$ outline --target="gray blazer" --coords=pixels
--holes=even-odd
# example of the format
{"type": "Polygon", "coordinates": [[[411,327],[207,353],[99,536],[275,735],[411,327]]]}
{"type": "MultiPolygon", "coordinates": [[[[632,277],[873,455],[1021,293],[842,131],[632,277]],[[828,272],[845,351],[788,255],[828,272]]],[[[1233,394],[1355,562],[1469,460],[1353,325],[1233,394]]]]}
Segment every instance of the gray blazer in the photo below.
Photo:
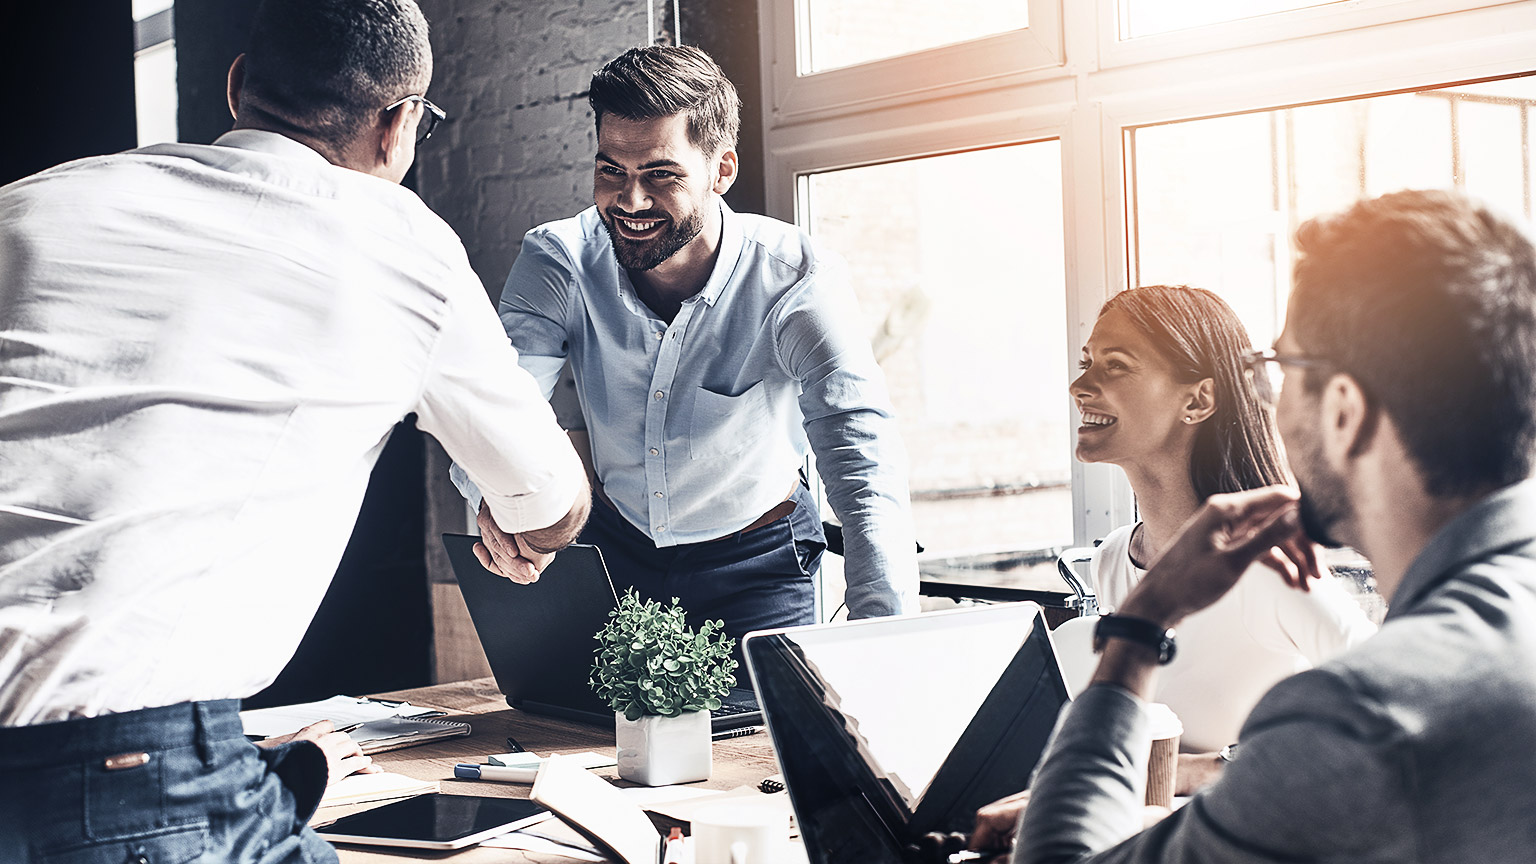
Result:
{"type": "Polygon", "coordinates": [[[1536,626],[1536,480],[1503,489],[1470,508],[1437,534],[1407,571],[1380,633],[1352,652],[1278,683],[1260,702],[1243,725],[1241,754],[1217,782],[1156,826],[1140,833],[1144,776],[1150,740],[1139,700],[1117,686],[1092,686],[1067,710],[1032,786],[1032,800],[1020,824],[1015,862],[1451,862],[1536,862],[1536,626]]]}

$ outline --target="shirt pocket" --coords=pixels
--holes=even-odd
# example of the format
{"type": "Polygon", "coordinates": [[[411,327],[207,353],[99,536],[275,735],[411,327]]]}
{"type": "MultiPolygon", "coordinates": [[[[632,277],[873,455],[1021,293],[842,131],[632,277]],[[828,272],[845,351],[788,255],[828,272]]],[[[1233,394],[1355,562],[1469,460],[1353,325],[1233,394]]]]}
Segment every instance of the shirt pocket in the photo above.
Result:
{"type": "Polygon", "coordinates": [[[736,454],[748,449],[761,439],[771,426],[771,416],[764,382],[759,381],[738,395],[726,395],[700,387],[695,393],[689,440],[690,459],[706,459],[736,454]]]}

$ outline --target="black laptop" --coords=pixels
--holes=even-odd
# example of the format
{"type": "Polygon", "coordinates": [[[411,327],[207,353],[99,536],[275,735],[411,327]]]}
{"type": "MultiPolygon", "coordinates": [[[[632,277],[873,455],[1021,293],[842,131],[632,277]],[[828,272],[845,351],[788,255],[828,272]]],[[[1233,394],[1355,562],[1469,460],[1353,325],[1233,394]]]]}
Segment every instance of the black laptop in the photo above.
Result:
{"type": "Polygon", "coordinates": [[[1069,693],[1036,604],[1015,603],[947,612],[791,628],[750,634],[743,644],[809,859],[814,864],[902,864],[905,852],[929,832],[972,832],[977,808],[1025,789],[1069,693]]]}
{"type": "MultiPolygon", "coordinates": [[[[484,569],[472,550],[478,536],[444,533],[444,544],[478,635],[498,685],[512,707],[535,713],[612,726],[615,713],[587,686],[596,648],[595,634],[608,622],[609,612],[617,606],[617,595],[597,547],[574,544],[559,552],[537,581],[524,586],[484,569]]],[[[712,712],[712,730],[720,732],[764,722],[753,691],[737,687],[726,696],[722,708],[712,712]]]]}

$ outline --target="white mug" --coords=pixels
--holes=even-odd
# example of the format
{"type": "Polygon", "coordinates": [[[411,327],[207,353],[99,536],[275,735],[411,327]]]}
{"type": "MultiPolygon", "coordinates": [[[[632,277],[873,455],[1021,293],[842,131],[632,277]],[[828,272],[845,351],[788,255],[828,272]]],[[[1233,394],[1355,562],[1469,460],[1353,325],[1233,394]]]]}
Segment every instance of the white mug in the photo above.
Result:
{"type": "Polygon", "coordinates": [[[691,842],[694,864],[781,864],[786,860],[789,842],[789,823],[787,815],[778,809],[735,802],[723,802],[718,805],[700,809],[691,820],[691,842]]]}

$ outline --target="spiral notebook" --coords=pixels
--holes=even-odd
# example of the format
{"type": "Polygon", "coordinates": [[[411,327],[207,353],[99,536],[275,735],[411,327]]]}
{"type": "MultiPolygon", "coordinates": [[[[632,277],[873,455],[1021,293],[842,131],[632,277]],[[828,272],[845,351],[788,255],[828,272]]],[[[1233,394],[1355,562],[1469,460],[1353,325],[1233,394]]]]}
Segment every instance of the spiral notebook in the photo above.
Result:
{"type": "Polygon", "coordinates": [[[367,755],[453,737],[471,734],[469,723],[439,719],[442,712],[421,708],[407,703],[338,696],[315,702],[242,711],[240,715],[245,734],[257,740],[292,733],[322,719],[329,719],[337,729],[345,729],[367,755]]]}

